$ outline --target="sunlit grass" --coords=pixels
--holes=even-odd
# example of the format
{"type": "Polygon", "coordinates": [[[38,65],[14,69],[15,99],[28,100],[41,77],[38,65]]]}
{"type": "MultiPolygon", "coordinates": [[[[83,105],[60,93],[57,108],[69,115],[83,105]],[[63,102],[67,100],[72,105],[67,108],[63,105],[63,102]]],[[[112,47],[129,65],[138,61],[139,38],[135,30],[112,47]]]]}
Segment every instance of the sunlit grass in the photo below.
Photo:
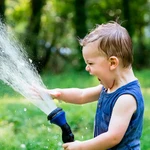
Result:
{"type": "MultiPolygon", "coordinates": [[[[62,141],[61,138],[61,129],[55,125],[51,124],[47,120],[47,116],[39,109],[27,100],[15,92],[7,86],[0,83],[0,128],[0,149],[5,150],[35,150],[33,149],[40,150],[61,150],[62,141]]],[[[72,129],[76,140],[84,140],[89,139],[93,137],[93,125],[96,106],[96,103],[88,104],[82,106],[56,102],[57,106],[58,106],[64,109],[66,113],[66,118],[72,129]]],[[[59,75],[46,74],[42,75],[43,80],[48,88],[54,88],[58,87],[65,88],[74,86],[75,87],[79,87],[83,88],[85,87],[97,85],[98,83],[97,79],[92,77],[87,74],[83,72],[79,73],[74,72],[70,72],[59,75]]],[[[150,133],[150,103],[149,99],[150,95],[150,86],[149,77],[150,71],[144,70],[146,71],[136,72],[136,74],[140,81],[145,101],[145,105],[144,124],[143,133],[141,141],[142,150],[150,150],[150,145],[149,141],[150,133]]]]}
{"type": "Polygon", "coordinates": [[[143,134],[141,140],[142,146],[142,150],[150,150],[150,141],[149,143],[150,139],[150,99],[149,101],[150,97],[150,88],[148,89],[143,89],[143,91],[145,102],[145,106],[144,121],[143,134]]]}

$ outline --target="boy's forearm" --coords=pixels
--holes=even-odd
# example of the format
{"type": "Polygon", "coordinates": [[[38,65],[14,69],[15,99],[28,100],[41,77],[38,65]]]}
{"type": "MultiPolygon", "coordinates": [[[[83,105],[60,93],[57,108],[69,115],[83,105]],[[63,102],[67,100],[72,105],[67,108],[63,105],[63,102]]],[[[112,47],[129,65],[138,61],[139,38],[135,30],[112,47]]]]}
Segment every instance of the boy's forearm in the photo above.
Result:
{"type": "Polygon", "coordinates": [[[120,140],[117,139],[112,136],[113,135],[108,134],[108,132],[107,132],[105,133],[104,133],[92,139],[85,141],[82,142],[81,146],[81,150],[86,150],[84,149],[89,150],[105,150],[113,147],[118,144],[120,140]]]}
{"type": "Polygon", "coordinates": [[[63,101],[70,103],[79,104],[83,104],[95,101],[99,98],[99,95],[102,87],[100,84],[99,86],[88,88],[82,89],[76,88],[60,89],[54,89],[60,93],[61,94],[57,97],[56,98],[63,101]]]}
{"type": "Polygon", "coordinates": [[[55,90],[61,93],[58,97],[55,97],[59,100],[61,100],[68,103],[80,104],[81,102],[82,93],[82,89],[74,88],[70,88],[66,89],[57,89],[55,90]]]}

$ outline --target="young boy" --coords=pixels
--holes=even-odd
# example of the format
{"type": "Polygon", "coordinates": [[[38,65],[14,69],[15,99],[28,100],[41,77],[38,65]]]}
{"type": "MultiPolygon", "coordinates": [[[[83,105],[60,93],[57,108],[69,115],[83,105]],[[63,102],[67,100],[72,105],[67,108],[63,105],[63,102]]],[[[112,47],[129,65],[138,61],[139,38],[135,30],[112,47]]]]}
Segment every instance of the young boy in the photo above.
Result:
{"type": "Polygon", "coordinates": [[[137,79],[134,75],[132,68],[132,44],[131,39],[128,33],[125,28],[124,28],[116,22],[109,22],[109,23],[100,25],[94,30],[85,37],[80,43],[83,47],[82,51],[83,55],[86,65],[86,70],[92,75],[96,76],[100,82],[99,86],[83,89],[74,88],[66,89],[60,89],[46,90],[51,96],[64,101],[68,103],[81,104],[92,102],[98,100],[97,109],[95,117],[95,121],[94,138],[86,141],[77,141],[63,144],[64,150],[107,150],[105,149],[114,150],[140,150],[140,139],[142,131],[143,116],[144,108],[144,104],[139,83],[137,79]]]}

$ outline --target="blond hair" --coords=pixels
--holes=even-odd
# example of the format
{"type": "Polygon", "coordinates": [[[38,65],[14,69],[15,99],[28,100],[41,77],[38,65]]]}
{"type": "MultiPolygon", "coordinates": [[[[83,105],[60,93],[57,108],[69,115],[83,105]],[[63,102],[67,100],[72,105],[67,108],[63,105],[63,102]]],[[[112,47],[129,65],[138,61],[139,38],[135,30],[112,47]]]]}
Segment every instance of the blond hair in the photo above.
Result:
{"type": "Polygon", "coordinates": [[[80,41],[80,45],[83,46],[87,45],[87,44],[99,40],[98,49],[103,51],[107,56],[108,58],[112,56],[115,56],[121,59],[122,61],[123,67],[127,67],[131,65],[133,61],[132,48],[132,41],[126,29],[116,22],[110,22],[106,24],[99,25],[91,32],[82,39],[80,41]]]}

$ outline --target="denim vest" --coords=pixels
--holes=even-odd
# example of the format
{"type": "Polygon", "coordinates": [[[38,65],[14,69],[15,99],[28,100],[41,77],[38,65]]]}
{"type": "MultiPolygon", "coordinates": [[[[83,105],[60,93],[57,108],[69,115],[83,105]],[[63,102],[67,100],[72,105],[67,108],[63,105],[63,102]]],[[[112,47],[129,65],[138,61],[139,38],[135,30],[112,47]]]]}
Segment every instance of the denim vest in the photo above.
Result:
{"type": "Polygon", "coordinates": [[[135,113],[133,115],[130,121],[129,125],[125,134],[123,138],[119,144],[108,150],[140,150],[140,139],[142,132],[143,122],[144,106],[144,102],[141,91],[139,83],[137,80],[135,80],[121,87],[114,92],[112,93],[107,93],[106,89],[103,87],[101,94],[100,92],[100,97],[98,101],[96,114],[95,119],[95,124],[94,137],[95,137],[105,132],[107,132],[111,116],[113,108],[117,100],[120,96],[124,94],[128,94],[132,95],[135,99],[137,104],[137,109],[135,113]]]}

